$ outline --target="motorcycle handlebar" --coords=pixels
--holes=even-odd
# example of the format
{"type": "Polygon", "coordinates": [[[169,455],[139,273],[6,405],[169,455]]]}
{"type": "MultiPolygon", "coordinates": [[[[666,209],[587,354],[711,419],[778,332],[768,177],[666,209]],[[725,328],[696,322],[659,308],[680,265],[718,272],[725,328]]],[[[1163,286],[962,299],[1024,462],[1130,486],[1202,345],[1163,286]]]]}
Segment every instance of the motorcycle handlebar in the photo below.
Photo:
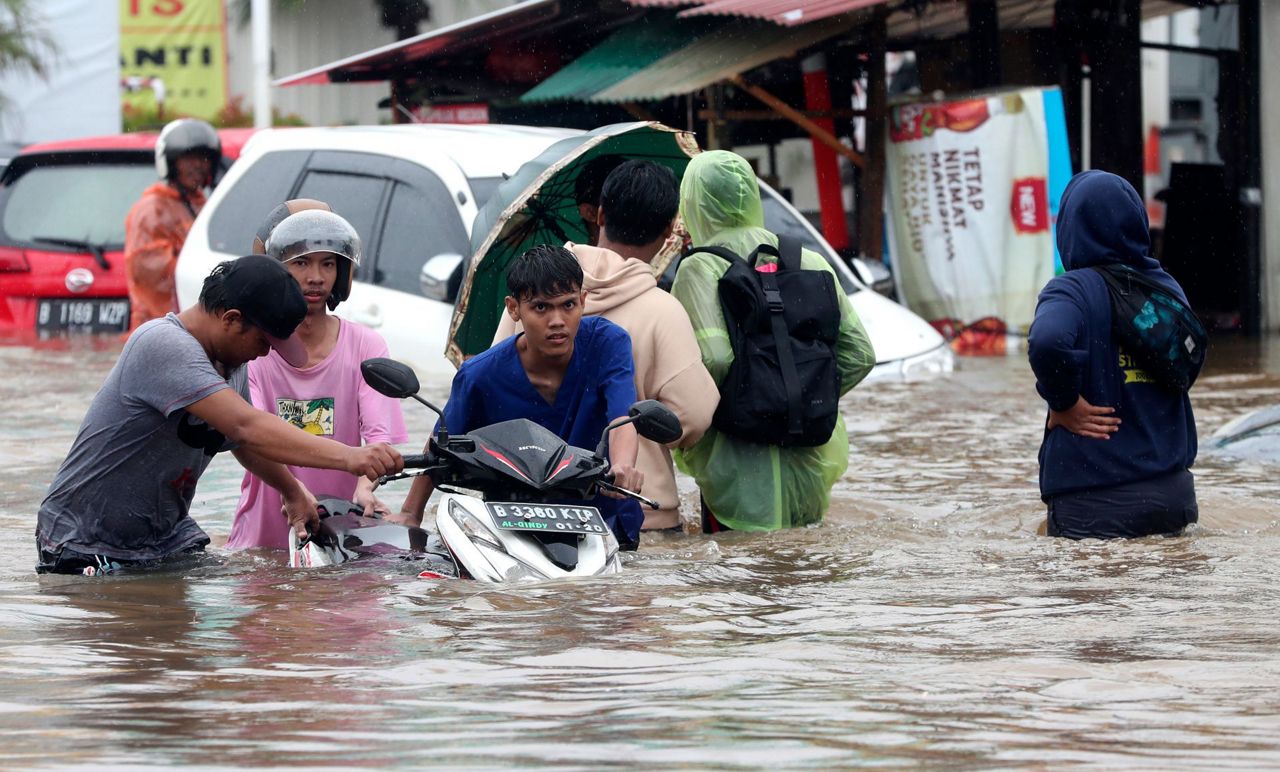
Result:
{"type": "Polygon", "coordinates": [[[429,466],[434,462],[429,454],[407,454],[402,456],[403,460],[403,465],[405,469],[421,468],[425,468],[429,466]]]}
{"type": "Polygon", "coordinates": [[[652,509],[657,510],[660,506],[658,502],[633,491],[617,486],[609,482],[602,480],[597,482],[597,486],[607,490],[622,494],[629,498],[636,500],[652,509]]]}

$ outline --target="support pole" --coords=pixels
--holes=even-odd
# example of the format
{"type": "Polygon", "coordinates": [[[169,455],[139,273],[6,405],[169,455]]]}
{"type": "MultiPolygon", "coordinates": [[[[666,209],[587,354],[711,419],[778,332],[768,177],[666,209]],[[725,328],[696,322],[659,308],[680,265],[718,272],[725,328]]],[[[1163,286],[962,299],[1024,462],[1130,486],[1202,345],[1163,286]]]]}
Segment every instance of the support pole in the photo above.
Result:
{"type": "MultiPolygon", "coordinates": [[[[1280,254],[1280,150],[1272,143],[1262,148],[1261,157],[1262,201],[1261,220],[1262,242],[1258,289],[1262,292],[1263,306],[1262,330],[1267,331],[1280,330],[1280,254]]],[[[1258,71],[1260,99],[1260,136],[1273,137],[1280,136],[1280,46],[1259,47],[1258,71]]],[[[1261,40],[1280,40],[1280,3],[1260,3],[1257,37],[1261,40]]],[[[1245,34],[1242,19],[1241,34],[1245,34]]]]}
{"type": "Polygon", "coordinates": [[[869,57],[867,70],[866,143],[865,164],[862,168],[858,215],[859,219],[858,246],[860,254],[872,260],[883,260],[885,167],[887,108],[887,92],[885,62],[887,31],[885,14],[881,12],[868,26],[869,57]]]}
{"type": "Polygon", "coordinates": [[[271,127],[272,123],[272,111],[270,85],[271,57],[270,32],[270,0],[251,0],[251,34],[252,42],[254,127],[259,129],[271,127]]]}
{"type": "Polygon", "coordinates": [[[1261,250],[1263,235],[1263,180],[1261,173],[1263,154],[1260,129],[1262,121],[1260,83],[1262,4],[1259,0],[1240,0],[1238,24],[1239,74],[1239,125],[1242,129],[1240,138],[1236,194],[1240,215],[1239,239],[1242,261],[1241,313],[1242,329],[1249,334],[1257,334],[1264,329],[1266,290],[1264,286],[1263,254],[1261,250]]]}
{"type": "Polygon", "coordinates": [[[1002,83],[1001,48],[998,7],[996,0],[968,0],[967,11],[969,28],[968,41],[971,81],[974,89],[984,89],[996,87],[1002,83]]]}
{"type": "MultiPolygon", "coordinates": [[[[849,236],[843,201],[843,186],[841,180],[838,156],[834,150],[816,138],[811,139],[819,198],[822,229],[826,239],[838,252],[849,247],[849,236]]],[[[832,107],[827,74],[826,56],[819,53],[804,59],[801,64],[807,110],[828,110],[832,107]]],[[[816,119],[816,124],[834,136],[835,126],[833,119],[816,119]]]]}
{"type": "Polygon", "coordinates": [[[1081,120],[1080,137],[1080,171],[1092,170],[1091,140],[1092,134],[1092,125],[1091,92],[1092,87],[1091,70],[1088,65],[1082,65],[1080,69],[1081,76],[1080,111],[1081,120]]]}
{"type": "Polygon", "coordinates": [[[1142,190],[1144,137],[1142,121],[1141,42],[1140,36],[1141,0],[1084,0],[1084,4],[1104,12],[1093,18],[1106,20],[1097,25],[1086,43],[1091,68],[1090,129],[1090,162],[1092,167],[1114,173],[1124,178],[1138,190],[1142,190]]]}
{"type": "Polygon", "coordinates": [[[706,149],[711,150],[723,149],[721,145],[720,137],[722,125],[721,120],[721,101],[722,95],[721,90],[716,83],[704,89],[707,106],[707,111],[711,114],[706,123],[706,149]]]}

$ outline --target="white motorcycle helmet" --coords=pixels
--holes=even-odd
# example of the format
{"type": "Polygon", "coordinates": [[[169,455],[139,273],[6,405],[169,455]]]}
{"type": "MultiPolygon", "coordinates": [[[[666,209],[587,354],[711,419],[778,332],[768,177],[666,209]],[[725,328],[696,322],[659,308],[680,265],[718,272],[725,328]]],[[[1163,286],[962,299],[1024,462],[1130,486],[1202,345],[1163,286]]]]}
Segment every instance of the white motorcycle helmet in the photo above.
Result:
{"type": "Polygon", "coordinates": [[[161,131],[155,146],[155,168],[160,179],[172,182],[176,174],[176,161],[181,156],[190,153],[200,153],[207,156],[210,164],[211,174],[217,171],[222,158],[221,142],[215,129],[208,123],[199,119],[183,118],[168,123],[161,131]]]}
{"type": "Polygon", "coordinates": [[[311,209],[292,214],[282,220],[271,232],[265,243],[267,255],[283,262],[314,253],[332,253],[346,259],[338,261],[338,275],[332,291],[326,302],[330,311],[349,297],[356,267],[361,263],[361,241],[355,229],[342,217],[330,211],[311,209]]]}

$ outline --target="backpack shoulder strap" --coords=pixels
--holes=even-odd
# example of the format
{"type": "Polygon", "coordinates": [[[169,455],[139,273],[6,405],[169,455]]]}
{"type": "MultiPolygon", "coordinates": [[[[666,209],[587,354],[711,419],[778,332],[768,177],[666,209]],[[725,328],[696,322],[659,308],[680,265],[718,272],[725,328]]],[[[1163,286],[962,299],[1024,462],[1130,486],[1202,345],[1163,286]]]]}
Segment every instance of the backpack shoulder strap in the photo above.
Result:
{"type": "Polygon", "coordinates": [[[724,247],[716,246],[693,246],[680,257],[681,261],[697,253],[707,253],[718,257],[732,264],[741,260],[742,258],[732,251],[724,247]]]}
{"type": "Polygon", "coordinates": [[[779,242],[778,247],[779,271],[793,271],[801,269],[801,245],[798,239],[788,235],[778,235],[779,242]]]}
{"type": "Polygon", "coordinates": [[[795,438],[803,434],[803,397],[796,367],[790,334],[786,322],[784,302],[777,279],[778,272],[761,272],[756,274],[763,287],[763,292],[769,314],[771,331],[774,339],[780,372],[782,378],[787,399],[788,433],[795,438]]]}

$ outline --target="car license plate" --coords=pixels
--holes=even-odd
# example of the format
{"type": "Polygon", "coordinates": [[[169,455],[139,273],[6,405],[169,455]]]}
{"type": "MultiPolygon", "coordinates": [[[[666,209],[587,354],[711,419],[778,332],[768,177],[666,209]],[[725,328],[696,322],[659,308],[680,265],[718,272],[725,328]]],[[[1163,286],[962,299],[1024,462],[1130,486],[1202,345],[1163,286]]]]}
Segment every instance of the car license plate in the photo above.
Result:
{"type": "Polygon", "coordinates": [[[520,530],[553,533],[604,534],[608,529],[596,507],[554,504],[502,503],[485,503],[498,528],[509,530],[520,530]]]}
{"type": "Polygon", "coordinates": [[[130,312],[128,299],[42,299],[38,302],[36,318],[36,330],[42,332],[108,333],[128,330],[130,312]]]}

